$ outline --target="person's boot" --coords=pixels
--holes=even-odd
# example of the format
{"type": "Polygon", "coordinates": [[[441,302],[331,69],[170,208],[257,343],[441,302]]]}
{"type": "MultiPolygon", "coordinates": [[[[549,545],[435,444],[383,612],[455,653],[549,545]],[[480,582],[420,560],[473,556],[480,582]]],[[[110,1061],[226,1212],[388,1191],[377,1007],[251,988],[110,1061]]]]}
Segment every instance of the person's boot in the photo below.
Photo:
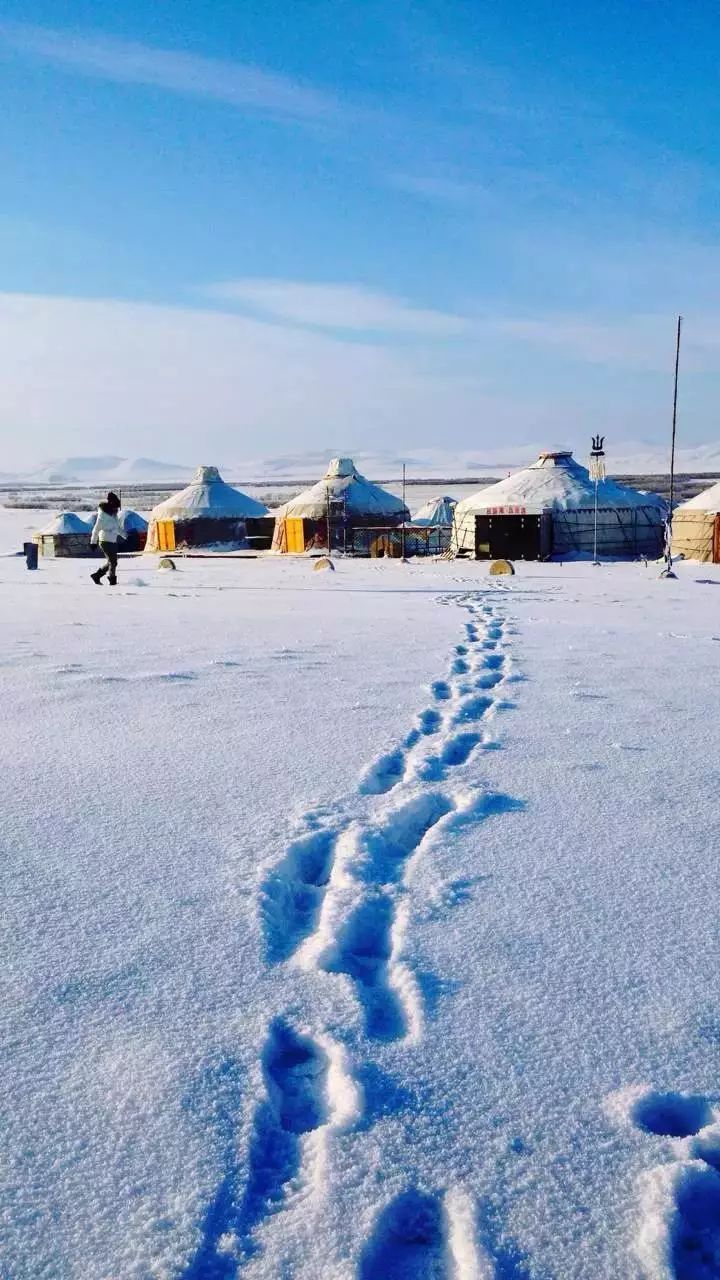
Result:
{"type": "Polygon", "coordinates": [[[100,571],[96,570],[95,572],[91,573],[90,577],[96,585],[102,585],[102,580],[100,576],[100,571]]]}
{"type": "Polygon", "coordinates": [[[117,577],[114,575],[112,575],[108,577],[108,585],[109,585],[113,586],[117,584],[117,577]]]}

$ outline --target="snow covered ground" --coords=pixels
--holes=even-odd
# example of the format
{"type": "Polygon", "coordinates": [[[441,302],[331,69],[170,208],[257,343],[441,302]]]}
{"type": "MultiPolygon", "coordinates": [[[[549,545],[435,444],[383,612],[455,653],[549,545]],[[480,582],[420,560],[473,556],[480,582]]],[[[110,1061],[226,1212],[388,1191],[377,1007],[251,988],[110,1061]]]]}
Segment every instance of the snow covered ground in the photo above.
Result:
{"type": "MultiPolygon", "coordinates": [[[[719,747],[720,571],[682,564],[678,582],[659,581],[656,566],[521,566],[515,579],[489,579],[485,565],[353,562],[319,574],[305,560],[183,561],[176,573],[158,573],[155,560],[121,561],[119,588],[94,588],[85,562],[44,561],[34,574],[17,558],[0,558],[4,623],[0,673],[4,719],[1,813],[4,932],[2,951],[0,1274],[4,1280],[211,1280],[232,1277],[296,1280],[521,1280],[700,1280],[720,1274],[719,747]]],[[[0,512],[0,549],[17,546],[30,512],[0,512]]]]}

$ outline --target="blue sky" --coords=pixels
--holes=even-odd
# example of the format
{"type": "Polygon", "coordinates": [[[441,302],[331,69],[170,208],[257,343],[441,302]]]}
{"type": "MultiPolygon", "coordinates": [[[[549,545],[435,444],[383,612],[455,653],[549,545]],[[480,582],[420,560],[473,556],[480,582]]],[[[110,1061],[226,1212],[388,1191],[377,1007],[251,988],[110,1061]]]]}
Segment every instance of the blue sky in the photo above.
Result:
{"type": "Polygon", "coordinates": [[[168,6],[5,2],[0,30],[0,114],[2,133],[0,422],[7,466],[70,452],[138,452],[192,462],[202,452],[226,461],[306,448],[453,446],[490,452],[499,444],[542,440],[583,446],[591,430],[605,429],[610,439],[662,441],[667,434],[675,314],[686,314],[680,433],[687,444],[714,441],[720,384],[718,100],[716,87],[720,34],[712,5],[646,2],[488,4],[441,0],[176,1],[168,6]]]}

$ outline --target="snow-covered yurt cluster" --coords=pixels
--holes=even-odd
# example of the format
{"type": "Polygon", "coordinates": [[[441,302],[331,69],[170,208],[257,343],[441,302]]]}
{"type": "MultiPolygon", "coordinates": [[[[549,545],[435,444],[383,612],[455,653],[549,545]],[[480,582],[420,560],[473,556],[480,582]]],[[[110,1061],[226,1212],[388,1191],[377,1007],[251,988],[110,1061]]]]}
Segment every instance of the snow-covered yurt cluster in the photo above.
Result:
{"type": "MultiPolygon", "coordinates": [[[[592,556],[595,545],[595,483],[587,469],[574,460],[569,450],[542,452],[535,463],[457,503],[451,545],[455,553],[481,559],[499,558],[533,560],[555,557],[592,556]]],[[[597,484],[597,550],[599,555],[622,558],[659,557],[663,547],[666,506],[661,498],[603,478],[597,484]]]]}
{"type": "Polygon", "coordinates": [[[384,537],[388,528],[396,527],[409,519],[409,511],[400,498],[368,480],[358,472],[351,458],[339,457],[331,460],[326,473],[316,484],[305,490],[278,509],[272,547],[276,552],[302,552],[315,548],[327,549],[329,526],[331,548],[372,554],[376,539],[384,537]],[[373,530],[378,530],[377,538],[373,539],[373,530]]]}
{"type": "Polygon", "coordinates": [[[178,549],[198,547],[228,547],[234,549],[255,546],[262,550],[269,546],[272,533],[272,518],[264,504],[226,483],[215,466],[200,466],[188,486],[155,507],[151,513],[147,542],[147,551],[172,551],[178,549]]]}
{"type": "MultiPolygon", "coordinates": [[[[96,547],[90,542],[95,520],[95,513],[89,513],[84,518],[74,512],[59,512],[41,529],[33,536],[42,556],[67,557],[89,556],[98,554],[96,547]]],[[[125,535],[119,546],[123,551],[138,552],[144,549],[147,537],[148,523],[138,512],[128,509],[121,512],[120,523],[125,535]]]]}
{"type": "MultiPolygon", "coordinates": [[[[125,535],[120,550],[162,553],[198,549],[216,551],[261,550],[300,554],[329,549],[359,556],[411,556],[456,555],[484,559],[536,560],[590,556],[594,552],[610,558],[658,558],[663,550],[667,509],[663,499],[604,478],[597,483],[567,449],[542,452],[536,462],[458,502],[449,494],[434,495],[411,517],[403,498],[362,476],[349,456],[333,458],[322,478],[274,510],[224,481],[215,466],[199,466],[190,484],[154,507],[148,524],[139,513],[125,509],[120,516],[125,535]]],[[[676,510],[673,550],[698,559],[720,559],[720,483],[676,510]]],[[[90,542],[94,516],[84,519],[72,512],[61,512],[35,536],[43,555],[72,556],[97,554],[90,542]]]]}
{"type": "Polygon", "coordinates": [[[681,555],[686,558],[703,562],[720,563],[720,481],[711,486],[692,498],[678,506],[673,515],[672,530],[672,551],[674,555],[681,555]]]}

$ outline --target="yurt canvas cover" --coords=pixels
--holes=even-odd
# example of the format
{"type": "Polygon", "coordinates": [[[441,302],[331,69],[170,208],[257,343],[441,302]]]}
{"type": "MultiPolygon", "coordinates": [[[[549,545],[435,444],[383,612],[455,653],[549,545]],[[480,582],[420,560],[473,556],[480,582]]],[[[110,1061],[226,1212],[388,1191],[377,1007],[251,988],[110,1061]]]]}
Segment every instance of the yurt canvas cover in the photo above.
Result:
{"type": "MultiPolygon", "coordinates": [[[[451,545],[454,551],[481,559],[509,558],[529,560],[592,555],[594,546],[594,520],[595,485],[587,469],[575,461],[569,451],[543,452],[534,464],[458,503],[456,508],[451,545]]],[[[665,504],[657,495],[645,494],[606,478],[598,487],[597,548],[600,555],[623,558],[658,557],[663,551],[665,504]]]]}
{"type": "Polygon", "coordinates": [[[673,515],[672,526],[672,553],[690,559],[703,562],[720,563],[720,481],[688,501],[678,506],[673,515]]]}
{"type": "Polygon", "coordinates": [[[331,542],[334,547],[350,546],[352,529],[371,527],[381,529],[397,526],[409,518],[408,508],[395,495],[370,482],[356,470],[351,458],[335,458],[330,463],[326,475],[313,486],[292,499],[277,511],[272,549],[281,552],[301,552],[316,548],[327,548],[327,528],[329,517],[331,542]]]}
{"type": "Polygon", "coordinates": [[[94,519],[87,522],[74,512],[60,512],[49,521],[34,537],[42,556],[59,557],[83,557],[95,555],[95,548],[91,545],[90,538],[94,519]]]}
{"type": "Polygon", "coordinates": [[[147,541],[148,531],[148,521],[137,512],[129,509],[121,513],[120,518],[125,535],[125,539],[120,545],[121,550],[131,552],[138,552],[144,550],[147,541]]]}
{"type": "Polygon", "coordinates": [[[453,526],[454,512],[457,504],[456,499],[450,496],[438,496],[432,498],[421,507],[412,517],[412,524],[424,526],[453,526]]]}
{"type": "Polygon", "coordinates": [[[190,485],[154,508],[151,514],[147,545],[148,551],[170,551],[183,548],[219,545],[237,548],[247,547],[256,533],[258,522],[266,522],[268,514],[267,508],[261,503],[224,482],[217,468],[212,466],[200,466],[190,485]]]}

